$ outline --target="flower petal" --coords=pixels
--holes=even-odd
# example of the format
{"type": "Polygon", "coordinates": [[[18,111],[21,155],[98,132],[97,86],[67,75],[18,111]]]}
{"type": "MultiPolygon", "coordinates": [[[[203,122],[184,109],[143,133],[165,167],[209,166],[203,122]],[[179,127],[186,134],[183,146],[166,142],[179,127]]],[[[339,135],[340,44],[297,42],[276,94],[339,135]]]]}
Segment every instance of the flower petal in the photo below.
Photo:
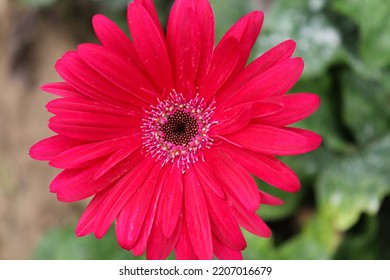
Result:
{"type": "Polygon", "coordinates": [[[229,83],[225,84],[223,88],[217,93],[216,100],[218,103],[230,97],[243,86],[251,80],[260,74],[277,64],[291,57],[295,49],[296,43],[292,40],[287,40],[283,42],[267,51],[247,66],[243,71],[239,73],[237,77],[229,83]]]}
{"type": "Polygon", "coordinates": [[[242,260],[243,258],[241,251],[232,249],[223,243],[217,238],[213,235],[213,243],[214,253],[217,258],[221,260],[242,260]]]}
{"type": "Polygon", "coordinates": [[[137,104],[144,106],[148,104],[154,104],[159,96],[156,92],[155,88],[150,84],[148,79],[132,64],[128,60],[109,49],[95,44],[80,44],[77,49],[79,55],[87,64],[104,78],[107,80],[106,84],[111,84],[113,88],[119,88],[116,90],[122,94],[117,96],[124,100],[130,100],[129,96],[132,96],[138,100],[137,104]],[[126,72],[126,76],[122,74],[126,72]]]}
{"type": "Polygon", "coordinates": [[[232,37],[238,39],[241,47],[239,60],[233,72],[235,74],[241,71],[245,66],[249,57],[252,48],[260,32],[263,22],[264,18],[264,14],[259,11],[255,11],[250,13],[243,17],[230,28],[220,41],[221,43],[225,40],[227,40],[232,37]]]}
{"type": "Polygon", "coordinates": [[[76,236],[79,237],[87,235],[95,231],[95,223],[96,215],[99,211],[99,207],[106,197],[109,190],[110,189],[106,189],[96,194],[86,208],[84,212],[80,218],[76,227],[76,236]]]}
{"type": "MultiPolygon", "coordinates": [[[[76,114],[81,112],[88,113],[94,113],[100,115],[105,115],[106,118],[119,117],[124,117],[128,118],[133,117],[141,117],[138,111],[121,110],[121,109],[113,107],[107,105],[93,100],[76,98],[62,98],[56,99],[50,101],[46,106],[49,112],[60,115],[71,114],[76,114]]],[[[141,122],[140,121],[136,122],[133,120],[130,122],[135,124],[135,126],[139,126],[141,122]]]]}
{"type": "Polygon", "coordinates": [[[242,103],[251,102],[255,102],[262,98],[270,96],[277,96],[282,95],[289,91],[299,78],[303,70],[304,65],[302,58],[291,58],[283,61],[254,77],[246,83],[236,92],[230,98],[224,99],[227,101],[222,101],[224,107],[230,107],[242,103]]]}
{"type": "Polygon", "coordinates": [[[197,77],[196,84],[201,85],[200,81],[202,81],[208,70],[213,55],[215,35],[215,28],[214,17],[212,9],[208,0],[196,0],[195,2],[196,14],[197,22],[199,26],[201,44],[199,64],[197,73],[197,77]]]}
{"type": "Polygon", "coordinates": [[[183,186],[182,169],[176,166],[172,166],[172,168],[166,169],[163,177],[162,177],[164,184],[162,192],[160,196],[160,201],[159,207],[161,207],[162,223],[162,227],[165,237],[170,237],[176,227],[179,217],[182,211],[183,186]]]}
{"type": "Polygon", "coordinates": [[[261,200],[261,204],[274,205],[282,205],[284,203],[283,200],[282,200],[267,193],[260,191],[261,200]]]}
{"type": "Polygon", "coordinates": [[[62,78],[73,87],[85,95],[93,99],[108,105],[125,109],[130,109],[134,111],[138,110],[141,111],[140,105],[145,104],[143,103],[138,104],[139,100],[133,97],[108,81],[84,62],[76,52],[67,52],[61,59],[57,61],[55,68],[62,78]]]}
{"type": "Polygon", "coordinates": [[[152,78],[153,78],[161,90],[161,94],[165,89],[169,91],[173,88],[172,72],[168,54],[165,44],[164,38],[162,37],[161,30],[156,24],[150,14],[145,8],[144,6],[136,2],[129,4],[128,11],[128,23],[131,35],[133,39],[135,48],[142,62],[152,78]]]}
{"type": "Polygon", "coordinates": [[[133,156],[117,165],[117,168],[112,169],[103,176],[99,177],[98,179],[94,179],[95,173],[99,171],[103,160],[97,161],[95,165],[85,168],[65,170],[56,176],[50,185],[50,191],[56,193],[58,200],[66,202],[72,202],[87,198],[95,194],[108,187],[120,179],[130,170],[136,165],[138,165],[140,157],[139,158],[135,152],[133,156]]]}
{"type": "Polygon", "coordinates": [[[208,209],[201,186],[195,173],[192,167],[184,176],[184,196],[185,214],[188,230],[191,233],[190,236],[191,243],[196,255],[200,259],[211,259],[213,254],[211,231],[208,213],[208,209]]]}
{"type": "Polygon", "coordinates": [[[153,259],[151,260],[162,259],[166,259],[174,248],[177,243],[178,239],[179,239],[182,226],[182,220],[180,217],[175,229],[172,235],[168,238],[165,237],[162,230],[161,207],[158,207],[156,215],[156,219],[149,237],[146,251],[146,255],[147,259],[153,259]]]}
{"type": "Polygon", "coordinates": [[[114,168],[117,168],[122,167],[121,164],[122,161],[129,157],[137,158],[137,160],[141,160],[143,157],[140,158],[136,156],[139,155],[139,152],[141,148],[141,135],[134,134],[134,142],[128,144],[123,146],[121,149],[119,149],[109,157],[107,158],[94,175],[92,179],[96,180],[103,176],[109,172],[114,168]]]}
{"type": "Polygon", "coordinates": [[[231,248],[237,250],[244,250],[246,246],[246,241],[235,218],[232,214],[230,209],[228,208],[226,200],[218,197],[212,192],[205,190],[204,191],[208,207],[208,210],[211,222],[211,229],[213,234],[220,240],[231,248]]]}
{"type": "Polygon", "coordinates": [[[302,154],[317,149],[321,143],[321,137],[316,133],[306,130],[295,128],[280,128],[262,125],[260,124],[251,124],[243,129],[232,134],[223,136],[231,143],[234,143],[239,146],[250,150],[266,154],[284,156],[302,154]]]}
{"type": "Polygon", "coordinates": [[[210,165],[210,170],[212,170],[215,176],[223,186],[226,194],[233,200],[250,211],[253,211],[258,209],[260,202],[260,196],[258,192],[258,188],[256,182],[246,170],[232,160],[222,152],[215,149],[213,152],[207,152],[205,159],[210,165]]]}
{"type": "MultiPolygon", "coordinates": [[[[49,164],[54,167],[66,169],[81,168],[86,167],[92,164],[96,160],[109,155],[113,153],[117,150],[124,145],[132,145],[135,141],[134,140],[141,137],[132,135],[127,137],[122,138],[118,138],[106,141],[99,142],[95,142],[77,146],[69,149],[58,154],[50,160],[49,164]]],[[[135,147],[137,147],[141,144],[139,144],[135,147]]]]}
{"type": "Polygon", "coordinates": [[[70,98],[85,99],[89,99],[88,97],[84,95],[74,88],[67,83],[65,82],[59,82],[55,83],[52,83],[44,84],[40,89],[46,92],[62,97],[70,98]]]}
{"type": "Polygon", "coordinates": [[[256,123],[261,123],[273,126],[286,126],[306,118],[316,111],[320,104],[320,99],[317,95],[309,93],[300,93],[296,94],[290,94],[278,97],[272,98],[270,99],[282,105],[281,109],[274,113],[264,116],[257,117],[255,120],[256,123]]]}
{"type": "Polygon", "coordinates": [[[248,211],[239,205],[235,203],[232,200],[231,209],[233,214],[236,218],[241,226],[245,228],[248,231],[258,236],[266,238],[269,238],[272,234],[271,230],[269,228],[261,218],[253,211],[248,211]]]}
{"type": "Polygon", "coordinates": [[[73,138],[78,138],[86,140],[94,140],[99,139],[103,140],[111,138],[118,137],[129,134],[129,132],[133,132],[140,131],[141,120],[138,114],[130,111],[126,112],[94,101],[78,99],[64,98],[53,100],[47,104],[48,110],[57,115],[51,118],[49,126],[55,131],[60,134],[63,134],[73,138]],[[134,118],[139,121],[131,121],[130,117],[134,118]],[[91,131],[91,136],[86,133],[91,131]],[[75,131],[71,130],[75,127],[75,131]]]}
{"type": "Polygon", "coordinates": [[[91,123],[85,123],[87,122],[77,124],[72,124],[72,122],[77,120],[83,122],[83,119],[72,119],[68,120],[63,118],[54,117],[50,119],[48,127],[52,130],[57,133],[66,137],[78,139],[86,141],[102,141],[125,136],[130,134],[139,132],[139,128],[123,127],[111,127],[107,125],[103,126],[95,126],[91,123]]]}
{"type": "Polygon", "coordinates": [[[94,30],[100,42],[106,47],[116,52],[126,58],[134,64],[140,66],[140,62],[132,42],[128,37],[113,21],[108,18],[104,16],[99,14],[94,16],[92,20],[94,30]]]}
{"type": "Polygon", "coordinates": [[[149,159],[145,159],[136,166],[131,170],[112,187],[106,198],[102,203],[96,216],[96,218],[99,223],[95,230],[95,236],[99,238],[103,237],[109,228],[114,219],[119,213],[134,194],[137,192],[144,181],[149,175],[154,165],[154,160],[149,159]]]}
{"type": "Polygon", "coordinates": [[[226,152],[231,158],[242,166],[252,174],[269,184],[288,192],[294,192],[299,190],[300,186],[299,180],[295,173],[286,165],[282,162],[274,157],[269,155],[265,155],[236,147],[226,143],[223,143],[219,148],[226,152]]]}
{"type": "Polygon", "coordinates": [[[141,5],[145,8],[149,15],[152,19],[157,29],[160,33],[161,37],[164,38],[164,34],[163,29],[160,22],[156,9],[154,5],[153,0],[134,0],[133,2],[141,5]]]}
{"type": "Polygon", "coordinates": [[[163,177],[161,176],[165,173],[161,172],[167,167],[162,167],[151,201],[147,212],[145,218],[140,234],[134,246],[131,250],[135,256],[140,256],[144,254],[153,225],[155,221],[155,216],[161,192],[163,185],[162,181],[163,177]]]}
{"type": "Polygon", "coordinates": [[[240,59],[240,45],[238,39],[233,37],[227,39],[220,42],[215,49],[213,57],[209,68],[207,74],[201,84],[199,91],[200,94],[206,101],[213,97],[218,90],[228,79],[231,75],[240,59]]]}
{"type": "Polygon", "coordinates": [[[154,192],[161,166],[155,165],[148,175],[148,176],[136,194],[130,198],[117,217],[115,228],[116,235],[118,242],[122,248],[129,250],[132,249],[138,238],[148,210],[150,202],[154,192]]]}
{"type": "Polygon", "coordinates": [[[167,28],[167,44],[172,63],[176,90],[186,95],[188,88],[187,84],[194,84],[196,78],[200,57],[201,43],[200,32],[195,10],[195,5],[193,0],[176,0],[173,5],[169,16],[167,28]]]}
{"type": "Polygon", "coordinates": [[[222,198],[226,197],[225,196],[224,192],[220,184],[213,174],[209,167],[205,165],[202,161],[200,161],[193,165],[193,166],[196,171],[200,183],[205,191],[211,191],[215,193],[218,197],[222,198]]]}
{"type": "Polygon", "coordinates": [[[182,226],[180,237],[175,248],[175,253],[177,260],[195,260],[199,258],[196,255],[192,245],[191,242],[185,219],[185,217],[183,217],[183,221],[182,226]]]}
{"type": "Polygon", "coordinates": [[[30,152],[29,151],[31,157],[37,160],[50,160],[58,154],[62,152],[72,148],[76,146],[86,143],[77,139],[73,139],[59,135],[55,135],[45,139],[41,140],[31,147],[30,152]]]}
{"type": "Polygon", "coordinates": [[[234,108],[229,108],[223,111],[217,112],[214,118],[218,123],[210,128],[210,135],[221,135],[233,133],[243,128],[251,121],[252,117],[252,109],[250,104],[244,104],[233,107],[234,108]]]}

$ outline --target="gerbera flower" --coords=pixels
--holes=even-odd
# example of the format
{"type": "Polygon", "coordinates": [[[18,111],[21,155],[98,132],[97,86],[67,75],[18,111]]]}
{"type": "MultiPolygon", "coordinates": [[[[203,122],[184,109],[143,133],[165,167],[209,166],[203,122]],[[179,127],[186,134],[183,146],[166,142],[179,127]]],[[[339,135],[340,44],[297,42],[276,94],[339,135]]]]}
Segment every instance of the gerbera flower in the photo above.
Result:
{"type": "Polygon", "coordinates": [[[214,48],[214,17],[208,0],[176,0],[172,8],[165,35],[158,19],[152,0],[136,0],[128,6],[128,24],[132,40],[108,18],[97,14],[93,19],[93,27],[101,44],[81,44],[76,50],[65,53],[55,66],[64,82],[45,84],[42,90],[62,97],[48,102],[47,109],[56,116],[50,118],[49,127],[57,134],[34,145],[30,155],[37,160],[49,160],[50,165],[64,170],[51,182],[50,191],[56,193],[60,201],[71,202],[93,197],[77,225],[76,236],[82,236],[92,233],[98,238],[103,237],[114,221],[117,240],[121,247],[139,256],[146,252],[147,259],[165,259],[173,249],[178,259],[211,259],[214,255],[221,259],[240,259],[247,244],[240,228],[262,237],[270,237],[271,231],[256,212],[261,204],[281,204],[280,200],[259,190],[253,175],[284,191],[293,192],[299,190],[299,180],[292,170],[275,157],[302,154],[316,149],[321,143],[321,137],[313,132],[287,126],[312,114],[319,105],[319,97],[310,93],[286,94],[298,79],[303,69],[302,58],[291,58],[296,44],[291,40],[283,42],[268,51],[246,66],[249,55],[262,26],[263,12],[255,11],[243,17],[231,28],[214,48]]]}

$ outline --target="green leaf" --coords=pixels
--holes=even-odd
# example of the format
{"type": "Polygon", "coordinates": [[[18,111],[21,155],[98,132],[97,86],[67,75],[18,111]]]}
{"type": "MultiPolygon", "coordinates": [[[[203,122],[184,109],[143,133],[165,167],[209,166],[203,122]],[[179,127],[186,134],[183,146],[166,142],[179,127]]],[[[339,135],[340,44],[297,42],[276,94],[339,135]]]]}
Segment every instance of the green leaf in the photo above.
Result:
{"type": "Polygon", "coordinates": [[[247,247],[243,252],[243,256],[245,260],[260,260],[278,259],[278,255],[276,250],[274,246],[274,243],[273,238],[261,238],[247,232],[244,232],[244,235],[247,242],[247,247]]]}
{"type": "Polygon", "coordinates": [[[320,212],[327,216],[331,217],[333,227],[339,230],[346,230],[356,223],[362,213],[366,213],[370,215],[376,214],[384,197],[390,193],[390,174],[388,168],[390,165],[390,134],[379,140],[372,143],[364,150],[358,154],[339,159],[328,166],[325,171],[320,174],[317,187],[317,196],[320,212]]]}
{"type": "Polygon", "coordinates": [[[362,260],[375,259],[379,259],[380,245],[378,237],[378,233],[379,225],[377,217],[369,217],[365,216],[359,224],[353,228],[353,232],[347,232],[344,239],[339,248],[336,254],[335,259],[358,259],[362,260]]]}
{"type": "Polygon", "coordinates": [[[306,220],[301,233],[287,242],[280,248],[279,255],[279,259],[330,259],[337,249],[340,241],[340,235],[332,228],[330,218],[316,214],[306,220]]]}
{"type": "Polygon", "coordinates": [[[390,112],[389,108],[390,92],[390,85],[387,77],[380,80],[367,79],[352,73],[347,73],[342,77],[342,82],[344,102],[343,118],[348,127],[350,128],[358,143],[364,144],[383,136],[390,130],[390,112]]]}
{"type": "Polygon", "coordinates": [[[244,259],[278,259],[282,260],[301,259],[331,259],[337,249],[340,242],[340,236],[331,226],[331,222],[328,217],[313,214],[303,222],[303,226],[299,234],[296,235],[279,246],[275,246],[273,238],[265,239],[257,237],[252,235],[246,234],[248,246],[244,253],[244,259]]]}
{"type": "Polygon", "coordinates": [[[77,238],[74,232],[74,226],[65,228],[48,231],[43,237],[34,254],[32,259],[49,259],[53,260],[57,259],[62,260],[62,259],[79,260],[90,259],[94,260],[101,259],[144,259],[144,257],[138,258],[133,256],[131,252],[126,251],[120,248],[116,241],[114,230],[111,229],[102,240],[96,239],[93,235],[77,238]]]}
{"type": "Polygon", "coordinates": [[[269,7],[265,5],[265,20],[263,30],[256,48],[256,56],[275,45],[290,38],[297,42],[297,47],[295,55],[302,57],[305,62],[305,70],[303,74],[308,77],[318,76],[324,73],[328,67],[338,56],[338,54],[341,50],[341,39],[338,31],[322,11],[324,7],[324,1],[308,1],[304,0],[294,1],[288,1],[273,1],[269,2],[269,7]]]}
{"type": "Polygon", "coordinates": [[[334,10],[350,18],[359,26],[360,36],[360,49],[359,53],[363,62],[369,66],[382,68],[390,64],[390,36],[387,35],[390,28],[389,13],[390,15],[390,1],[378,0],[333,0],[331,3],[334,10]]]}
{"type": "Polygon", "coordinates": [[[323,138],[323,145],[334,150],[340,150],[347,149],[344,138],[340,129],[339,110],[340,110],[338,102],[340,99],[339,93],[334,91],[332,79],[327,74],[322,77],[310,79],[300,79],[290,92],[312,92],[318,95],[322,101],[317,111],[307,118],[297,123],[296,126],[308,129],[319,133],[323,138]]]}

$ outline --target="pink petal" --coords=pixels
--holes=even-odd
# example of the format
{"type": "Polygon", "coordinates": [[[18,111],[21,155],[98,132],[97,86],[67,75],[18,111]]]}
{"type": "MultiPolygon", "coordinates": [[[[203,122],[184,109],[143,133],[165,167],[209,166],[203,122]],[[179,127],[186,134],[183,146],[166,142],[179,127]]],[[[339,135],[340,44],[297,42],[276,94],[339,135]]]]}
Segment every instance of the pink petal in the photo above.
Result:
{"type": "Polygon", "coordinates": [[[243,259],[241,251],[237,250],[235,250],[229,247],[222,243],[219,239],[214,236],[213,237],[213,241],[214,253],[217,258],[221,260],[241,260],[243,259]]]}
{"type": "Polygon", "coordinates": [[[126,144],[122,148],[117,150],[117,151],[107,158],[94,175],[92,179],[96,180],[103,176],[109,172],[114,168],[122,167],[121,163],[127,158],[132,157],[132,160],[136,159],[137,160],[141,160],[145,157],[140,156],[141,143],[141,137],[138,133],[138,135],[134,135],[134,142],[126,144]]]}
{"type": "Polygon", "coordinates": [[[135,65],[140,65],[139,57],[138,57],[132,42],[124,32],[112,21],[108,18],[102,15],[95,15],[92,21],[95,32],[100,42],[106,47],[116,52],[122,56],[125,57],[135,65]]]}
{"type": "Polygon", "coordinates": [[[271,230],[269,228],[259,216],[253,211],[248,211],[239,205],[233,202],[231,206],[231,209],[233,214],[236,218],[240,225],[246,229],[248,231],[258,236],[267,238],[271,236],[272,234],[271,230]]]}
{"type": "Polygon", "coordinates": [[[215,49],[214,53],[209,69],[199,90],[200,94],[206,101],[213,97],[218,90],[228,79],[231,75],[237,65],[240,58],[240,45],[238,39],[234,37],[229,37],[229,38],[220,42],[215,49]]]}
{"type": "Polygon", "coordinates": [[[266,52],[256,59],[251,63],[238,75],[236,79],[232,80],[231,83],[225,84],[223,88],[216,97],[217,103],[225,100],[232,95],[248,82],[260,74],[265,71],[282,61],[290,58],[295,49],[296,43],[292,40],[287,40],[272,48],[266,52]]]}
{"type": "Polygon", "coordinates": [[[99,164],[96,164],[89,167],[77,169],[65,170],[58,174],[50,184],[50,191],[56,193],[58,200],[66,202],[72,202],[87,198],[93,195],[102,190],[111,184],[114,180],[110,178],[105,177],[100,180],[91,180],[92,174],[99,168],[99,164]]]}
{"type": "Polygon", "coordinates": [[[193,0],[177,0],[174,3],[169,16],[167,28],[167,44],[172,63],[175,83],[175,89],[186,96],[188,83],[194,84],[197,74],[198,66],[200,58],[201,44],[200,32],[195,10],[195,5],[193,0]]]}
{"type": "Polygon", "coordinates": [[[225,244],[232,248],[236,250],[244,250],[246,246],[246,241],[235,218],[232,214],[226,203],[227,201],[218,197],[212,192],[208,191],[204,191],[208,207],[209,214],[211,222],[211,229],[213,234],[225,244]]]}
{"type": "Polygon", "coordinates": [[[178,260],[194,260],[198,259],[192,246],[187,226],[185,219],[185,217],[183,217],[183,221],[182,226],[180,237],[175,248],[175,253],[177,261],[178,260]]]}
{"type": "Polygon", "coordinates": [[[215,149],[213,152],[206,152],[206,160],[210,165],[210,170],[212,170],[215,176],[223,186],[226,194],[239,204],[251,211],[258,209],[260,201],[257,184],[250,174],[241,166],[232,160],[223,153],[215,149]]]}
{"type": "Polygon", "coordinates": [[[71,98],[84,99],[88,99],[88,97],[84,95],[68,84],[69,83],[63,82],[59,82],[55,83],[50,83],[43,85],[40,89],[46,92],[62,97],[71,98]]]}
{"type": "Polygon", "coordinates": [[[134,127],[131,123],[130,118],[126,117],[118,116],[109,116],[102,114],[90,112],[75,112],[71,113],[65,112],[61,112],[55,116],[50,119],[50,124],[66,124],[74,126],[99,127],[103,129],[107,128],[117,129],[125,132],[122,134],[127,135],[126,130],[131,131],[136,131],[140,132],[140,129],[134,129],[134,127]]]}
{"type": "Polygon", "coordinates": [[[106,198],[107,194],[110,190],[106,189],[96,194],[89,204],[80,218],[76,227],[76,236],[79,237],[87,235],[95,231],[95,222],[96,214],[98,213],[100,205],[104,200],[106,198]]]}
{"type": "Polygon", "coordinates": [[[49,128],[55,132],[66,137],[78,139],[86,141],[102,141],[121,137],[135,133],[139,133],[139,128],[123,127],[110,127],[108,124],[104,126],[92,126],[91,122],[87,123],[84,119],[84,123],[71,124],[76,121],[83,122],[83,119],[67,119],[54,117],[49,120],[49,128]]]}
{"type": "Polygon", "coordinates": [[[141,123],[141,117],[138,111],[134,112],[127,110],[122,110],[118,108],[112,107],[102,103],[93,100],[76,98],[61,98],[50,101],[46,106],[49,112],[56,114],[63,114],[61,115],[70,114],[76,114],[81,112],[90,113],[95,113],[99,115],[103,115],[107,118],[118,117],[123,117],[128,118],[132,117],[136,117],[139,119],[133,119],[131,123],[135,123],[135,126],[139,126],[141,123]]]}
{"type": "Polygon", "coordinates": [[[283,156],[286,155],[295,155],[309,152],[318,148],[321,143],[321,137],[316,133],[306,130],[295,128],[280,128],[262,125],[260,124],[251,124],[240,131],[224,136],[229,141],[247,149],[266,154],[283,156]]]}
{"type": "Polygon", "coordinates": [[[99,238],[103,237],[109,228],[115,217],[121,212],[123,208],[133,195],[137,192],[144,181],[149,175],[155,163],[153,159],[145,159],[131,170],[116,183],[110,190],[106,198],[102,203],[96,216],[98,223],[95,230],[95,236],[99,238]]]}
{"type": "Polygon", "coordinates": [[[133,131],[140,132],[141,118],[137,113],[131,112],[125,112],[99,103],[95,101],[76,99],[62,98],[60,99],[52,100],[47,105],[48,110],[57,116],[50,118],[50,126],[55,131],[60,134],[68,135],[68,137],[77,138],[71,130],[65,128],[69,127],[77,127],[75,133],[78,131],[87,138],[83,140],[93,140],[96,138],[90,139],[85,133],[84,128],[91,129],[96,133],[100,130],[104,131],[102,135],[96,135],[97,138],[106,139],[109,135],[113,138],[111,133],[106,130],[111,130],[115,137],[119,137],[122,135],[126,135],[133,131]]]}
{"type": "Polygon", "coordinates": [[[72,202],[87,198],[95,194],[108,187],[120,179],[139,162],[139,158],[135,155],[117,165],[117,168],[112,169],[103,176],[99,177],[98,179],[94,179],[95,172],[98,172],[102,163],[102,160],[98,161],[92,166],[85,168],[65,170],[56,176],[50,185],[50,191],[56,193],[58,200],[66,202],[72,202]]]}
{"type": "Polygon", "coordinates": [[[221,42],[231,37],[237,38],[241,44],[240,58],[233,72],[233,73],[237,73],[241,71],[245,66],[249,57],[252,48],[260,32],[263,23],[264,17],[263,13],[259,11],[254,11],[241,18],[239,21],[232,26],[221,40],[221,42]]]}
{"type": "Polygon", "coordinates": [[[212,9],[208,0],[196,0],[195,3],[196,12],[200,35],[201,44],[200,55],[196,84],[199,85],[201,80],[202,81],[208,70],[213,54],[215,35],[215,28],[214,17],[212,9]]]}
{"type": "Polygon", "coordinates": [[[154,5],[153,0],[134,0],[134,3],[142,5],[147,11],[149,15],[152,19],[156,27],[160,33],[161,37],[164,38],[164,34],[158,15],[156,9],[154,5]]]}
{"type": "Polygon", "coordinates": [[[218,123],[218,124],[211,127],[210,131],[210,135],[221,135],[233,133],[243,128],[251,121],[252,117],[252,109],[250,104],[244,104],[233,107],[234,108],[229,108],[223,111],[217,112],[214,118],[218,123]]]}
{"type": "Polygon", "coordinates": [[[81,168],[89,166],[93,162],[102,157],[112,154],[122,146],[125,145],[130,145],[135,142],[135,138],[141,138],[137,135],[136,137],[132,136],[122,138],[118,138],[111,140],[99,142],[90,143],[82,145],[77,146],[60,153],[51,159],[50,164],[51,165],[58,168],[68,169],[73,168],[81,168]]]}
{"type": "Polygon", "coordinates": [[[147,259],[157,260],[158,259],[166,259],[169,255],[176,245],[180,236],[181,231],[182,227],[182,220],[180,217],[175,229],[172,235],[168,238],[165,237],[162,231],[162,227],[161,210],[162,210],[159,205],[156,215],[156,219],[149,237],[146,251],[146,255],[147,259]]]}
{"type": "Polygon", "coordinates": [[[282,205],[284,203],[283,200],[282,200],[267,193],[260,191],[261,203],[261,204],[274,205],[282,205]]]}
{"type": "Polygon", "coordinates": [[[183,184],[182,173],[181,168],[171,165],[172,168],[166,169],[162,178],[164,186],[160,197],[159,207],[161,207],[162,223],[162,227],[165,237],[170,237],[176,227],[179,217],[182,213],[183,184]]]}
{"type": "Polygon", "coordinates": [[[172,72],[167,50],[166,49],[164,38],[162,37],[161,30],[155,23],[148,11],[140,4],[134,3],[130,4],[128,10],[128,24],[134,43],[135,48],[141,60],[151,77],[153,77],[161,90],[161,94],[164,89],[171,90],[173,86],[172,76],[172,72]]]}
{"type": "Polygon", "coordinates": [[[108,81],[104,79],[101,75],[89,67],[79,56],[76,52],[68,52],[59,60],[58,60],[55,66],[57,71],[63,79],[73,87],[87,96],[108,105],[125,109],[131,109],[131,111],[141,110],[139,100],[133,97],[108,81]]]}
{"type": "Polygon", "coordinates": [[[226,197],[225,196],[224,192],[220,184],[213,174],[209,167],[205,165],[202,161],[200,161],[193,165],[193,166],[198,176],[199,181],[205,191],[206,192],[211,191],[215,193],[218,197],[222,198],[226,197]]]}
{"type": "Polygon", "coordinates": [[[278,102],[282,105],[281,109],[274,114],[258,117],[254,120],[258,123],[261,123],[273,126],[283,126],[291,124],[304,119],[309,116],[317,110],[320,104],[320,99],[317,95],[309,93],[300,93],[298,94],[290,94],[278,97],[271,98],[271,100],[278,102]]]}
{"type": "Polygon", "coordinates": [[[62,152],[72,148],[76,146],[84,144],[82,141],[65,137],[60,135],[57,135],[41,140],[31,147],[30,152],[29,151],[31,157],[37,160],[50,160],[58,154],[62,152]]]}
{"type": "Polygon", "coordinates": [[[282,110],[283,104],[277,101],[272,101],[274,100],[270,98],[265,100],[254,102],[256,103],[249,103],[251,104],[252,112],[252,117],[255,121],[256,119],[257,118],[268,117],[268,116],[277,114],[278,112],[282,110]]]}
{"type": "Polygon", "coordinates": [[[157,182],[157,180],[161,167],[160,165],[156,164],[149,174],[145,181],[134,196],[130,198],[119,214],[115,225],[116,235],[118,242],[122,248],[129,250],[133,247],[136,242],[138,238],[148,210],[157,182]]]}
{"type": "Polygon", "coordinates": [[[272,156],[257,153],[243,149],[224,143],[220,148],[224,150],[232,159],[241,165],[252,174],[269,184],[285,191],[292,192],[298,191],[300,187],[300,183],[298,178],[296,175],[289,167],[279,160],[272,156]]]}
{"type": "Polygon", "coordinates": [[[161,169],[158,182],[157,183],[147,212],[145,218],[140,234],[137,241],[132,249],[132,253],[136,256],[141,256],[145,251],[147,244],[153,225],[155,221],[155,216],[158,204],[159,199],[163,185],[162,181],[164,172],[162,172],[166,167],[166,166],[161,169]]]}
{"type": "Polygon", "coordinates": [[[254,77],[242,86],[242,87],[223,103],[223,106],[230,107],[240,103],[255,102],[262,98],[270,96],[277,96],[282,95],[289,91],[299,78],[303,70],[304,65],[302,58],[291,58],[283,61],[254,77]]]}
{"type": "Polygon", "coordinates": [[[130,100],[129,95],[131,95],[139,99],[139,101],[135,103],[142,106],[148,104],[154,104],[159,96],[146,78],[136,67],[123,57],[107,48],[98,45],[90,44],[81,44],[77,49],[80,56],[88,65],[106,79],[106,83],[113,85],[113,88],[119,88],[121,95],[116,95],[122,99],[130,100]],[[126,72],[126,76],[122,74],[126,72]]]}
{"type": "Polygon", "coordinates": [[[188,230],[190,233],[190,240],[196,255],[200,259],[211,259],[213,252],[211,233],[210,222],[208,214],[208,209],[203,192],[193,168],[190,168],[184,176],[184,196],[185,214],[188,230]]]}

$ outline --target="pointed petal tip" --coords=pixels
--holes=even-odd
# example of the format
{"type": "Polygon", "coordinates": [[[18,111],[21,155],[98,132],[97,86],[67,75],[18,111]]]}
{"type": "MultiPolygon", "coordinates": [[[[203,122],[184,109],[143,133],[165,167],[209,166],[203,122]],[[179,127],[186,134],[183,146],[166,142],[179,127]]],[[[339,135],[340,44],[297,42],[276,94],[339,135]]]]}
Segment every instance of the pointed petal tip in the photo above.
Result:
{"type": "Polygon", "coordinates": [[[92,24],[94,25],[100,21],[107,19],[107,17],[101,14],[95,14],[94,16],[93,14],[92,20],[92,24]]]}

